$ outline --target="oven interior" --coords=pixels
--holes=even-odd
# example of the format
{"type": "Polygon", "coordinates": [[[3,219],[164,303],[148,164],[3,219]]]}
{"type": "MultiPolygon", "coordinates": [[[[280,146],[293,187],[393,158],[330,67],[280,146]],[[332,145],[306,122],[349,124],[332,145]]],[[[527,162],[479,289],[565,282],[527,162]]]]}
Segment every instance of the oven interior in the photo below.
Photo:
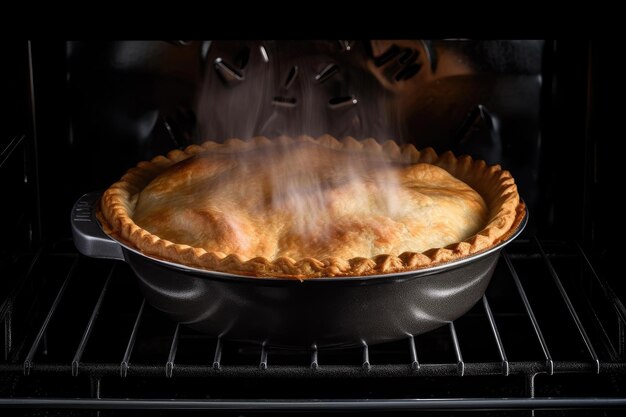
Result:
{"type": "Polygon", "coordinates": [[[619,120],[614,99],[621,96],[608,44],[566,41],[342,41],[260,41],[18,42],[9,46],[11,64],[3,82],[7,104],[0,143],[0,177],[4,192],[0,209],[5,226],[0,248],[0,319],[3,324],[3,353],[0,363],[0,406],[18,408],[27,415],[79,412],[116,416],[137,409],[163,414],[209,410],[227,413],[341,411],[379,413],[488,411],[492,415],[614,415],[625,407],[624,284],[619,269],[619,222],[614,198],[621,176],[614,146],[619,120]],[[73,203],[84,193],[106,188],[136,162],[207,139],[248,138],[255,135],[306,134],[314,136],[328,132],[338,137],[389,139],[473,155],[511,170],[530,209],[530,222],[524,234],[503,251],[486,296],[465,316],[432,332],[396,342],[352,349],[282,350],[210,338],[164,318],[143,300],[129,266],[119,261],[91,259],[78,254],[70,238],[69,215],[73,203]]]}

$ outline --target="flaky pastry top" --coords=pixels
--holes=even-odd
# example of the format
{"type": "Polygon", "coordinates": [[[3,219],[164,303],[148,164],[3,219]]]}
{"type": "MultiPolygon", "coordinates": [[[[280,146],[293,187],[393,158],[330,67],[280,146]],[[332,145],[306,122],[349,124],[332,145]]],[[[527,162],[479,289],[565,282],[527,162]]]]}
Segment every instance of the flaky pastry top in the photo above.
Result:
{"type": "Polygon", "coordinates": [[[410,145],[399,147],[393,140],[381,144],[373,139],[358,141],[350,137],[340,140],[327,135],[316,139],[309,137],[269,139],[261,136],[247,141],[232,139],[224,143],[206,142],[140,163],[103,193],[98,214],[104,230],[114,238],[152,257],[207,270],[262,277],[268,276],[302,279],[315,277],[356,276],[402,272],[434,266],[485,250],[508,237],[522,220],[525,210],[509,172],[465,156],[458,158],[449,152],[439,156],[431,149],[420,151],[410,145]]]}

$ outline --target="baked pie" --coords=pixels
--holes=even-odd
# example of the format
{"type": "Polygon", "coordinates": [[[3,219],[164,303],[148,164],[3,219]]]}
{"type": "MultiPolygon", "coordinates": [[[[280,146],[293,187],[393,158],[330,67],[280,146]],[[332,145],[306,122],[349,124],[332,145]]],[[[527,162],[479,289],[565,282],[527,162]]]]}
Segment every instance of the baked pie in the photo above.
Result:
{"type": "Polygon", "coordinates": [[[410,145],[399,147],[393,140],[381,144],[373,139],[358,141],[352,138],[338,140],[328,135],[316,139],[309,137],[269,139],[261,136],[247,141],[232,139],[224,143],[206,142],[140,163],[103,193],[97,215],[105,232],[117,240],[149,256],[192,267],[243,275],[280,277],[302,279],[317,277],[356,276],[402,272],[433,266],[485,250],[503,240],[513,233],[523,218],[525,209],[509,172],[465,156],[457,158],[449,152],[439,156],[431,149],[420,151],[410,145]]]}

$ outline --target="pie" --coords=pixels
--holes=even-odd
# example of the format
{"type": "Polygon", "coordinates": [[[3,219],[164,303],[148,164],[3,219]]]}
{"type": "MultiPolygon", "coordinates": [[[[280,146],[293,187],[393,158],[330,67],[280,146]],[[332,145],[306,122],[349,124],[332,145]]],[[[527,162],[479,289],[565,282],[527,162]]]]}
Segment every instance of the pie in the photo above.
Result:
{"type": "Polygon", "coordinates": [[[191,267],[240,275],[304,279],[318,277],[351,276],[396,273],[429,267],[454,260],[488,249],[511,235],[524,217],[525,208],[510,172],[466,156],[456,158],[450,151],[439,156],[431,148],[421,151],[410,145],[401,147],[391,140],[381,144],[373,139],[358,141],[349,137],[340,141],[327,135],[316,139],[309,137],[267,139],[261,136],[247,141],[232,139],[223,143],[207,142],[139,163],[103,193],[97,215],[105,233],[148,256],[191,267]]]}

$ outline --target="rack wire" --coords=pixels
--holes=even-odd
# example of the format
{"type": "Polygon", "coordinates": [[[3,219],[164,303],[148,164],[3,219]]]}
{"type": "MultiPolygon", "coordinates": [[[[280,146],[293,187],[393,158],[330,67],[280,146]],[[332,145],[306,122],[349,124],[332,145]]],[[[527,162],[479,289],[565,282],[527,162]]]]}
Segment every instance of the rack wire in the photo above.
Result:
{"type": "Polygon", "coordinates": [[[626,407],[626,398],[620,388],[626,369],[624,353],[624,331],[626,308],[604,280],[598,276],[585,252],[576,243],[532,240],[515,242],[503,251],[492,282],[485,296],[467,315],[435,331],[392,343],[349,349],[290,351],[206,337],[180,324],[171,323],[150,306],[140,294],[129,266],[118,261],[93,260],[77,254],[70,242],[61,242],[24,256],[3,270],[17,274],[0,307],[0,319],[4,325],[4,357],[0,364],[0,377],[9,376],[13,382],[0,389],[0,406],[71,408],[146,408],[169,407],[162,398],[133,397],[128,394],[118,398],[106,393],[109,386],[143,377],[157,384],[167,381],[228,380],[249,381],[264,380],[263,384],[288,384],[289,380],[363,381],[374,389],[359,397],[327,399],[243,397],[230,399],[167,399],[181,408],[281,410],[285,409],[369,410],[382,409],[549,409],[626,407]],[[455,392],[463,393],[475,378],[493,378],[515,387],[513,399],[494,393],[464,399],[404,392],[404,398],[374,391],[391,378],[426,382],[446,378],[456,384],[455,392]],[[21,396],[19,386],[43,376],[69,378],[81,385],[89,384],[89,395],[70,395],[61,398],[21,396]],[[560,382],[558,375],[595,375],[599,387],[612,386],[614,390],[572,396],[538,396],[537,376],[542,376],[540,392],[550,393],[552,380],[560,382]]]}

